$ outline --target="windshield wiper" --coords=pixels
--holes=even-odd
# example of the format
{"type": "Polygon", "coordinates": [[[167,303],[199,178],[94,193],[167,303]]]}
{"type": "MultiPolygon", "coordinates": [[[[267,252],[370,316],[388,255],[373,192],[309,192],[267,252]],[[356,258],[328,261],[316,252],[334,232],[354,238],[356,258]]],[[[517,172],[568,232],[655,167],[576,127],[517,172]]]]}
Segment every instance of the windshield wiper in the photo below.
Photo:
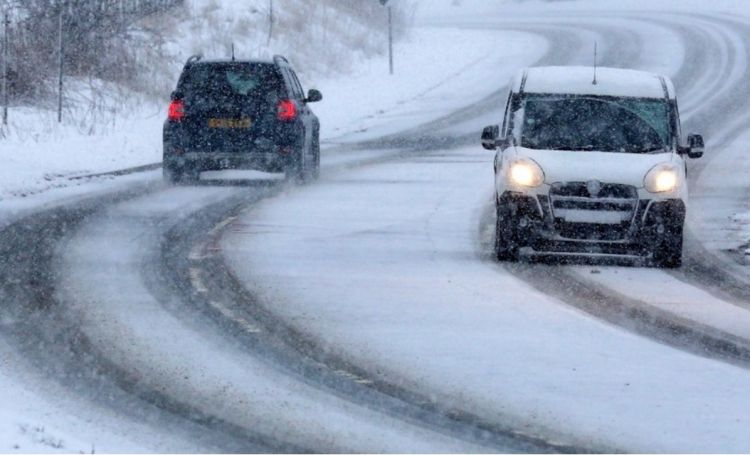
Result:
{"type": "Polygon", "coordinates": [[[561,148],[561,149],[574,151],[606,151],[606,150],[600,147],[598,147],[594,145],[584,145],[582,146],[578,146],[565,148],[561,148]]]}
{"type": "Polygon", "coordinates": [[[645,146],[640,149],[641,154],[642,153],[651,153],[659,151],[665,151],[665,147],[662,145],[648,145],[650,146],[645,146]]]}
{"type": "Polygon", "coordinates": [[[621,148],[622,151],[628,153],[641,153],[646,154],[665,150],[665,147],[662,145],[649,144],[647,145],[633,145],[626,147],[621,148]]]}

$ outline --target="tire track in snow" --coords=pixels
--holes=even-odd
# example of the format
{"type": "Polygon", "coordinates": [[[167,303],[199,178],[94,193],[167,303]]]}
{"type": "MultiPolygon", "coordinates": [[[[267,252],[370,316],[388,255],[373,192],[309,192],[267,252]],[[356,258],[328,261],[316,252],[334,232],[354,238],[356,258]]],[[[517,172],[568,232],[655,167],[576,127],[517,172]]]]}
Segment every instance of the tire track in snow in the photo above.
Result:
{"type": "Polygon", "coordinates": [[[235,428],[198,409],[190,407],[156,389],[145,387],[137,376],[101,355],[97,345],[82,332],[77,316],[56,298],[54,252],[59,241],[103,205],[118,203],[154,191],[154,184],[149,184],[142,187],[64,207],[45,211],[14,222],[0,232],[0,254],[7,259],[0,268],[0,295],[2,295],[3,335],[28,360],[32,367],[44,373],[45,379],[54,381],[81,397],[81,401],[116,412],[123,417],[123,422],[132,421],[144,422],[194,442],[194,451],[215,451],[280,450],[284,446],[245,432],[241,433],[235,428]]]}
{"type": "MultiPolygon", "coordinates": [[[[562,441],[547,440],[526,429],[515,428],[509,424],[487,421],[468,410],[446,407],[421,391],[410,390],[393,382],[387,382],[363,368],[319,347],[317,340],[295,329],[293,325],[262,304],[232,273],[220,253],[210,246],[217,244],[224,228],[236,216],[227,214],[245,209],[246,205],[240,204],[229,210],[225,207],[215,207],[188,222],[174,226],[165,237],[160,257],[161,265],[160,270],[172,272],[160,278],[164,282],[152,284],[156,288],[171,288],[183,291],[181,299],[223,328],[226,336],[242,342],[249,351],[257,353],[271,364],[278,365],[300,381],[314,385],[362,406],[373,409],[407,424],[419,426],[496,451],[529,452],[582,452],[604,450],[568,444],[562,441]],[[198,273],[205,278],[198,285],[191,273],[198,273]]],[[[154,294],[165,294],[155,289],[154,294]]]]}
{"type": "MultiPolygon", "coordinates": [[[[729,333],[708,325],[677,315],[673,312],[616,291],[593,278],[586,279],[565,265],[523,263],[499,264],[500,269],[508,272],[528,283],[541,292],[555,297],[563,302],[596,318],[643,336],[699,356],[721,360],[750,370],[750,340],[729,333]]],[[[478,239],[479,258],[491,264],[497,263],[492,253],[494,236],[494,208],[492,200],[488,202],[481,217],[478,239]]]]}

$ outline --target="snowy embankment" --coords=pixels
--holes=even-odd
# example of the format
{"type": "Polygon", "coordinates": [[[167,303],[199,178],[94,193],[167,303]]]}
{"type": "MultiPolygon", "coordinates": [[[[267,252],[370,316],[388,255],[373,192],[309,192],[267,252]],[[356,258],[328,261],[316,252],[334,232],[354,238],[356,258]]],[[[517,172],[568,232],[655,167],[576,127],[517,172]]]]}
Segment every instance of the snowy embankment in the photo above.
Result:
{"type": "MultiPolygon", "coordinates": [[[[396,75],[387,76],[388,63],[385,56],[358,56],[349,74],[303,75],[307,86],[316,86],[324,91],[325,101],[314,107],[324,126],[323,137],[352,142],[376,134],[393,133],[439,116],[445,112],[480,99],[507,79],[508,74],[496,75],[494,69],[507,59],[531,63],[545,51],[546,43],[530,35],[518,32],[480,31],[464,32],[442,28],[419,27],[396,45],[396,75]],[[493,50],[497,42],[512,43],[500,53],[493,50]],[[425,112],[417,118],[410,118],[414,111],[425,112]],[[486,80],[493,80],[493,84],[478,84],[486,80]]],[[[11,109],[6,138],[0,142],[0,158],[3,162],[0,184],[1,217],[3,224],[13,218],[11,212],[37,208],[43,204],[125,187],[132,184],[160,180],[157,171],[122,177],[87,178],[78,180],[72,178],[160,161],[163,103],[114,97],[96,102],[82,97],[78,114],[85,113],[87,101],[93,106],[83,121],[67,117],[63,125],[57,125],[54,113],[28,109],[11,109]],[[117,107],[117,112],[105,109],[103,105],[117,107]]],[[[11,350],[1,347],[0,400],[4,405],[0,417],[0,438],[3,451],[90,451],[191,450],[179,441],[153,434],[149,428],[119,424],[117,416],[102,410],[93,412],[63,391],[47,385],[32,372],[20,367],[11,350]]]]}

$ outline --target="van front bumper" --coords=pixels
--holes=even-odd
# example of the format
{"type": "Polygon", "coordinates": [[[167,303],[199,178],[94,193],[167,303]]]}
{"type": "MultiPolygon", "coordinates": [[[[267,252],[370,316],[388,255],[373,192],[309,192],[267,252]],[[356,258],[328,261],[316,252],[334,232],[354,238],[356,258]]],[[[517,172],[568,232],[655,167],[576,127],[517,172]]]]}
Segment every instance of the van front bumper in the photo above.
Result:
{"type": "Polygon", "coordinates": [[[543,195],[532,196],[514,192],[506,192],[497,200],[498,227],[522,252],[567,255],[625,255],[648,256],[670,236],[681,234],[687,208],[681,199],[638,199],[630,216],[621,220],[604,210],[583,212],[571,220],[560,216],[553,209],[549,196],[543,195]],[[592,215],[588,221],[586,215],[592,215]]]}

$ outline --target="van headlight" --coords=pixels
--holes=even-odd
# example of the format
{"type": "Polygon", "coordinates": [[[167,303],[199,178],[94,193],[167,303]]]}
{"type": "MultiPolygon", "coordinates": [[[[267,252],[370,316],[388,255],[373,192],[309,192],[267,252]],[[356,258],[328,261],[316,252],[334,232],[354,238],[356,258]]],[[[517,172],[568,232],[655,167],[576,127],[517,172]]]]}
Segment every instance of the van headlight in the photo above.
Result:
{"type": "Polygon", "coordinates": [[[534,161],[530,159],[520,159],[510,163],[508,173],[509,178],[512,183],[520,186],[532,188],[540,186],[544,181],[544,173],[540,166],[534,161]]]}
{"type": "Polygon", "coordinates": [[[680,180],[678,170],[673,164],[660,164],[651,169],[646,175],[644,182],[645,189],[652,193],[657,193],[670,192],[676,189],[679,185],[680,180]]]}

